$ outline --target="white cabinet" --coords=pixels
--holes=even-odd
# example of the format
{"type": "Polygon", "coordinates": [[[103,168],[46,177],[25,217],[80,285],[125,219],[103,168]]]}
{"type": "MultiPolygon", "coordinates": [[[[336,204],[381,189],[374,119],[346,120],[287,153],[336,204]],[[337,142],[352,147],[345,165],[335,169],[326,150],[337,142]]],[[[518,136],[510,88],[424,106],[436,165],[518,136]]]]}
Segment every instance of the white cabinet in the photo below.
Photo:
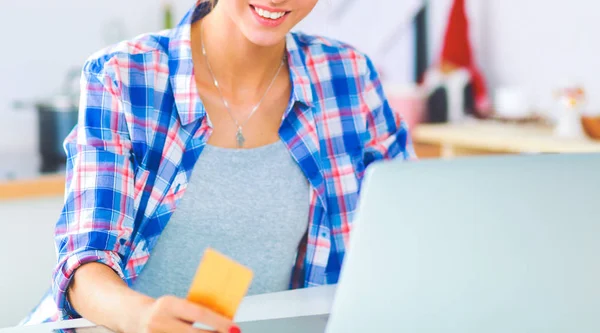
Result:
{"type": "Polygon", "coordinates": [[[60,215],[62,207],[62,197],[47,198],[12,201],[0,201],[0,328],[15,325],[28,314],[30,310],[34,307],[51,285],[52,272],[56,259],[53,237],[54,226],[60,215]]]}

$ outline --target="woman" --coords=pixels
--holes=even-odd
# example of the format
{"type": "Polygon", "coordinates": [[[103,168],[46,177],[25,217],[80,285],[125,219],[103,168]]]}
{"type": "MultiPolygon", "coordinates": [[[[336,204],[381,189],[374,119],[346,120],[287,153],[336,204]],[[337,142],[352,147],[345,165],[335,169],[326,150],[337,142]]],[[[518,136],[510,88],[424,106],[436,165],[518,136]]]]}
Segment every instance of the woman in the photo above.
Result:
{"type": "Polygon", "coordinates": [[[54,276],[53,299],[63,318],[83,317],[119,332],[173,332],[192,331],[191,322],[201,322],[221,332],[240,332],[232,322],[184,299],[203,250],[209,245],[252,268],[255,275],[250,294],[336,283],[347,245],[361,180],[369,162],[390,158],[411,159],[413,154],[406,126],[390,109],[372,63],[365,55],[339,42],[288,31],[312,11],[318,0],[221,0],[217,2],[199,1],[176,29],[127,41],[92,56],[84,66],[79,126],[65,142],[69,154],[67,200],[55,233],[59,260],[54,276]]]}

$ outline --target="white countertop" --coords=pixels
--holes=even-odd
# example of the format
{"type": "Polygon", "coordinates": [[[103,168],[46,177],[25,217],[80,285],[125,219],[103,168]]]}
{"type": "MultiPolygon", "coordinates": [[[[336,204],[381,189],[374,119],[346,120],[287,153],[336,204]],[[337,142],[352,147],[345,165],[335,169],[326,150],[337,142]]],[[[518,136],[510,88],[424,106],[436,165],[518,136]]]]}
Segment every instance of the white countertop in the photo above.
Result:
{"type": "MultiPolygon", "coordinates": [[[[324,286],[262,295],[250,296],[245,298],[239,309],[235,319],[244,333],[278,333],[282,332],[291,333],[320,333],[324,332],[333,302],[336,286],[324,286]]],[[[41,325],[16,327],[14,328],[0,329],[1,333],[49,333],[70,328],[75,328],[79,331],[89,333],[110,332],[83,319],[41,325]]]]}

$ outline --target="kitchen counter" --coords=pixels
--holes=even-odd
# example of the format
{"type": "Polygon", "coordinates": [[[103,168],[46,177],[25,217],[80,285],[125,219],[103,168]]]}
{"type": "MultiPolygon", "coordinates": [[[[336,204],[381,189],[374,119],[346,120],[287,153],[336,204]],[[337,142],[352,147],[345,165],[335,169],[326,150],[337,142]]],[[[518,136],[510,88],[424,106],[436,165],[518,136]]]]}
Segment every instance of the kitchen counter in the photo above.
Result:
{"type": "Polygon", "coordinates": [[[571,139],[558,137],[553,134],[552,128],[543,125],[531,124],[512,124],[489,121],[468,121],[463,123],[451,124],[422,124],[417,126],[413,133],[413,139],[416,145],[429,145],[439,147],[441,157],[452,157],[468,155],[550,153],[600,153],[600,141],[596,141],[586,138],[571,139]]]}
{"type": "Polygon", "coordinates": [[[55,175],[47,175],[36,177],[13,180],[6,180],[0,181],[0,201],[7,200],[56,196],[63,196],[65,189],[65,179],[63,174],[57,174],[55,175]]]}
{"type": "Polygon", "coordinates": [[[52,173],[46,174],[40,172],[40,166],[41,160],[38,154],[33,151],[16,151],[0,151],[0,201],[49,197],[60,197],[64,196],[65,180],[65,171],[63,170],[52,173]]]}

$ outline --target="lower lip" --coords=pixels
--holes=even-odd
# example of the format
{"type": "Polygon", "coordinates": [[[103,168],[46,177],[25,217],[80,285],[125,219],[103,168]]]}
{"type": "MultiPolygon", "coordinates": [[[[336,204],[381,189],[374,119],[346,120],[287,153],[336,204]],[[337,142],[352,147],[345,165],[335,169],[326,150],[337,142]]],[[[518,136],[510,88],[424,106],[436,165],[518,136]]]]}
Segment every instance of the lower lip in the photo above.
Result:
{"type": "Polygon", "coordinates": [[[276,27],[282,24],[285,20],[288,15],[286,14],[279,18],[274,20],[275,19],[268,19],[263,17],[258,14],[252,6],[250,6],[250,9],[254,16],[261,25],[268,27],[276,27]]]}

